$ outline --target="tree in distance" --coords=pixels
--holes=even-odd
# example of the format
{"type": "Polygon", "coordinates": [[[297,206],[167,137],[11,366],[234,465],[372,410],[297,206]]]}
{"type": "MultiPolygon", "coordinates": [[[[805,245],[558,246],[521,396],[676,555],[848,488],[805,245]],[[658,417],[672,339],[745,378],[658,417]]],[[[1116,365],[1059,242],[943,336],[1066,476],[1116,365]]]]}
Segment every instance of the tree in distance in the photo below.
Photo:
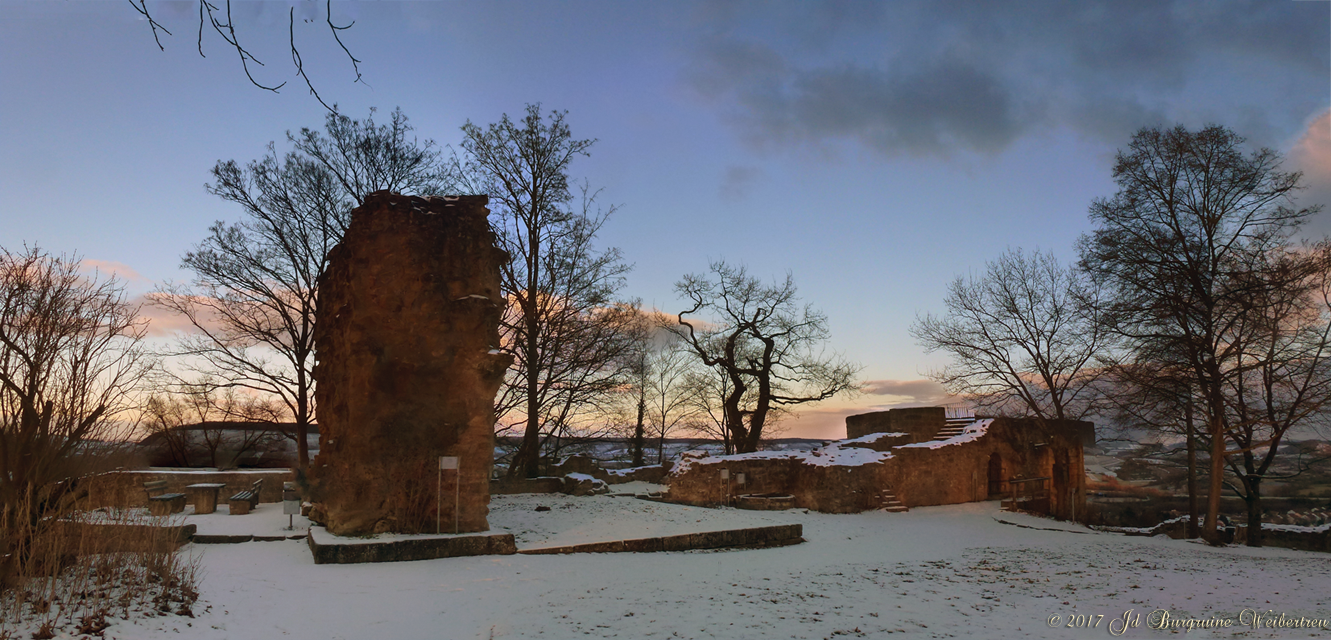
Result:
{"type": "MultiPolygon", "coordinates": [[[[1188,501],[1187,538],[1200,538],[1198,470],[1200,448],[1205,446],[1205,434],[1198,431],[1203,421],[1189,369],[1173,352],[1138,352],[1128,354],[1134,360],[1117,362],[1107,368],[1105,384],[1106,413],[1111,424],[1124,430],[1133,429],[1184,437],[1186,455],[1185,478],[1188,501]]],[[[1130,433],[1112,439],[1135,440],[1130,433]]],[[[1108,440],[1102,432],[1096,436],[1101,441],[1108,440]]]]}
{"type": "Polygon", "coordinates": [[[631,426],[625,430],[630,443],[631,463],[635,468],[645,465],[648,437],[655,441],[657,452],[655,464],[665,464],[665,441],[671,434],[696,429],[698,388],[689,382],[696,360],[677,335],[668,330],[667,325],[673,322],[667,315],[640,313],[633,326],[633,345],[628,354],[628,372],[626,378],[625,396],[630,406],[620,412],[627,417],[618,422],[631,426]]]}
{"type": "MultiPolygon", "coordinates": [[[[1319,346],[1284,347],[1281,343],[1297,333],[1304,344],[1312,335],[1297,329],[1304,304],[1286,302],[1300,296],[1318,268],[1316,252],[1298,252],[1289,238],[1319,207],[1298,208],[1294,203],[1302,174],[1279,171],[1280,155],[1267,148],[1245,153],[1242,138],[1227,128],[1212,125],[1200,130],[1145,128],[1135,133],[1127,148],[1116,155],[1113,177],[1120,190],[1111,198],[1094,200],[1089,215],[1096,228],[1080,240],[1081,267],[1106,289],[1102,312],[1130,362],[1147,362],[1157,354],[1168,354],[1168,364],[1177,363],[1187,379],[1181,386],[1195,393],[1211,451],[1207,508],[1201,534],[1209,540],[1218,540],[1216,525],[1227,457],[1270,446],[1267,456],[1274,456],[1280,438],[1269,435],[1289,418],[1303,420],[1305,408],[1325,402],[1311,397],[1292,405],[1251,385],[1267,382],[1254,372],[1291,354],[1303,354],[1287,362],[1305,370],[1291,378],[1322,375],[1316,362],[1319,346]],[[1242,436],[1241,423],[1260,425],[1269,436],[1250,443],[1242,436]],[[1235,412],[1244,402],[1261,409],[1252,413],[1235,412]],[[1237,443],[1239,450],[1227,451],[1226,441],[1237,443]]],[[[1325,386],[1281,385],[1281,396],[1299,389],[1320,396],[1325,386]]],[[[1177,387],[1182,381],[1172,375],[1167,384],[1177,387]]],[[[1261,479],[1245,469],[1247,480],[1261,479]]]]}
{"type": "Polygon", "coordinates": [[[1098,317],[1096,289],[1075,271],[1061,265],[1052,254],[1036,251],[1027,253],[1019,249],[1010,249],[988,264],[982,277],[956,278],[948,287],[945,301],[947,315],[919,317],[909,331],[928,352],[943,351],[953,357],[951,365],[929,376],[944,385],[950,394],[961,396],[994,413],[1028,416],[1040,421],[1084,418],[1095,411],[1100,403],[1094,386],[1103,370],[1094,360],[1106,348],[1106,332],[1098,317]]]}
{"type": "Polygon", "coordinates": [[[245,398],[232,389],[220,389],[216,383],[205,380],[196,385],[184,385],[170,393],[151,396],[146,403],[141,428],[154,439],[170,461],[169,466],[193,466],[197,463],[220,469],[235,468],[241,458],[254,453],[283,438],[279,424],[287,413],[286,408],[271,398],[245,398]]]}
{"type": "Polygon", "coordinates": [[[574,158],[585,155],[594,141],[573,139],[563,111],[542,116],[539,104],[528,104],[523,118],[515,123],[505,113],[498,122],[482,127],[469,122],[463,126],[462,156],[454,158],[454,167],[467,193],[489,194],[498,242],[513,258],[501,270],[501,285],[510,303],[502,321],[503,348],[515,354],[514,365],[496,403],[496,418],[512,422],[500,430],[520,430],[523,439],[510,464],[509,476],[539,476],[541,452],[575,431],[600,404],[608,403],[623,383],[638,305],[614,300],[629,269],[617,249],[597,250],[595,237],[615,208],[601,209],[596,205],[597,192],[584,185],[576,199],[567,173],[574,158]]]}
{"type": "MultiPolygon", "coordinates": [[[[682,345],[680,349],[685,350],[692,360],[684,375],[683,386],[686,392],[685,400],[691,413],[690,428],[701,436],[721,442],[724,452],[727,456],[736,452],[736,444],[726,422],[727,408],[733,386],[731,379],[724,367],[704,367],[690,346],[682,345]]],[[[782,421],[791,414],[791,410],[781,405],[771,405],[764,419],[763,437],[768,439],[778,436],[784,427],[782,421]]],[[[739,396],[738,405],[742,407],[754,406],[758,389],[752,385],[739,396]]]]}
{"type": "Polygon", "coordinates": [[[187,318],[193,330],[181,336],[171,355],[179,357],[182,382],[192,385],[209,378],[222,388],[246,389],[280,399],[292,416],[300,468],[309,466],[307,434],[314,417],[314,330],[319,278],[327,268],[327,254],[345,232],[352,211],[370,192],[385,189],[421,195],[441,194],[450,188],[447,170],[433,141],[417,141],[405,115],[395,109],[388,123],[376,124],[372,114],[363,121],[328,112],[324,132],[303,128],[298,135],[287,134],[293,149],[280,158],[271,144],[267,155],[242,167],[234,161],[218,162],[212,171],[215,181],[206,187],[210,193],[240,206],[244,217],[237,223],[216,222],[207,237],[182,258],[182,266],[196,274],[190,286],[168,283],[153,294],[153,303],[187,318]]]}
{"type": "Polygon", "coordinates": [[[1254,292],[1252,303],[1238,322],[1223,335],[1233,354],[1234,370],[1227,372],[1225,383],[1229,418],[1225,462],[1234,479],[1226,482],[1230,489],[1243,498],[1247,508],[1248,546],[1261,546],[1262,484],[1269,480],[1287,480],[1307,470],[1312,461],[1300,459],[1293,474],[1278,475],[1273,467],[1284,441],[1294,428],[1324,424],[1331,404],[1331,245],[1324,244],[1311,248],[1292,248],[1284,252],[1271,252],[1254,271],[1264,281],[1254,292]]]}
{"type": "Polygon", "coordinates": [[[0,247],[0,585],[11,584],[25,550],[44,529],[73,507],[74,500],[85,490],[84,479],[102,470],[112,441],[119,439],[136,404],[134,391],[152,366],[142,343],[147,323],[138,315],[138,307],[127,302],[123,286],[114,278],[103,279],[82,275],[77,258],[52,256],[34,247],[16,253],[0,247]]]}
{"type": "Polygon", "coordinates": [[[809,305],[800,305],[792,276],[768,286],[749,274],[744,267],[734,267],[722,261],[712,263],[708,275],[688,275],[676,284],[676,290],[692,306],[677,314],[673,329],[703,365],[725,374],[727,392],[721,405],[726,435],[737,453],[756,452],[772,411],[825,400],[843,393],[855,393],[859,388],[854,379],[860,368],[836,355],[826,356],[820,346],[829,338],[826,317],[809,305]],[[708,314],[701,320],[685,319],[701,312],[708,314]]]}

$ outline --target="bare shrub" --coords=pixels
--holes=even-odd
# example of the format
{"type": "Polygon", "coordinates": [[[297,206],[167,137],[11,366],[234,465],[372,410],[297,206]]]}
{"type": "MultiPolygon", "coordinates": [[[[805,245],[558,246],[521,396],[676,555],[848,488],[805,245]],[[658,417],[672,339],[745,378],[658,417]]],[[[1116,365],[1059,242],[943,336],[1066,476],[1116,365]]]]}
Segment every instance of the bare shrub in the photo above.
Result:
{"type": "Polygon", "coordinates": [[[60,630],[78,634],[100,635],[116,619],[174,614],[190,616],[198,596],[199,558],[179,552],[181,523],[178,518],[151,517],[142,509],[105,509],[74,513],[59,519],[49,518],[26,524],[27,530],[19,532],[22,546],[16,550],[13,575],[0,593],[0,637],[55,637],[60,630]]]}
{"type": "Polygon", "coordinates": [[[118,451],[127,410],[133,408],[133,391],[149,366],[141,342],[147,328],[136,307],[127,303],[119,281],[84,275],[78,258],[52,256],[32,247],[16,254],[0,247],[0,506],[0,588],[16,580],[16,571],[39,542],[30,537],[71,510],[85,489],[84,481],[113,461],[107,455],[118,451]]]}

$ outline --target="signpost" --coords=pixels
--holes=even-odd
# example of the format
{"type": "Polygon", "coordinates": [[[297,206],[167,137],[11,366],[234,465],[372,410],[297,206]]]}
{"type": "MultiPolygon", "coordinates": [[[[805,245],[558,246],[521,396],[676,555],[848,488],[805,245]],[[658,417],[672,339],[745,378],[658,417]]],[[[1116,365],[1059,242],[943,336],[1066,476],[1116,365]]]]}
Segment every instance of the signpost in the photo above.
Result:
{"type": "Polygon", "coordinates": [[[454,534],[459,533],[459,516],[458,512],[460,496],[459,458],[454,456],[440,456],[439,461],[439,476],[437,492],[436,519],[436,534],[441,533],[441,523],[442,475],[444,470],[453,470],[455,489],[455,498],[453,511],[454,515],[454,534]]]}
{"type": "Polygon", "coordinates": [[[284,482],[283,489],[283,513],[289,516],[289,523],[288,530],[294,529],[294,515],[300,513],[301,509],[301,504],[300,497],[296,482],[284,482]]]}

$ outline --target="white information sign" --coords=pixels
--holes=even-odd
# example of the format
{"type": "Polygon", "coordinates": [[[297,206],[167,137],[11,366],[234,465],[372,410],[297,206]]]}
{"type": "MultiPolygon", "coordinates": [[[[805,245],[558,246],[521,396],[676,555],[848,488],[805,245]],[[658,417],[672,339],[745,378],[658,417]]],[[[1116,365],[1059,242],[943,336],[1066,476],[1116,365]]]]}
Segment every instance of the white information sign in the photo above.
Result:
{"type": "Polygon", "coordinates": [[[440,470],[458,470],[459,458],[451,456],[440,456],[440,470]]]}

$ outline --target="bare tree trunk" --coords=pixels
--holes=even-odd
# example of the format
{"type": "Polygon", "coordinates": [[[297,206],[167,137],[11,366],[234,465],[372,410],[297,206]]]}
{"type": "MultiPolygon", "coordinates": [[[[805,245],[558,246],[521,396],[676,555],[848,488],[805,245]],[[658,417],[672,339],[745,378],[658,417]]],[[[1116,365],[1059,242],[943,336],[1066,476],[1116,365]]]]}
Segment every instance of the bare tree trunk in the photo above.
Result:
{"type": "Polygon", "coordinates": [[[297,413],[295,421],[295,431],[298,465],[299,470],[307,470],[310,462],[309,457],[308,436],[310,419],[309,400],[310,385],[306,381],[303,370],[298,370],[299,391],[297,398],[297,413]]]}
{"type": "Polygon", "coordinates": [[[1223,404],[1214,401],[1209,427],[1211,441],[1210,470],[1206,516],[1203,524],[1201,533],[1202,537],[1212,544],[1216,544],[1220,542],[1217,526],[1220,506],[1220,500],[1223,489],[1224,457],[1224,438],[1223,417],[1219,414],[1219,410],[1223,410],[1223,404]]]}
{"type": "Polygon", "coordinates": [[[632,446],[633,453],[632,466],[637,467],[645,466],[644,454],[645,428],[644,422],[646,405],[646,400],[645,395],[640,394],[637,409],[637,417],[632,446]]]}
{"type": "Polygon", "coordinates": [[[1247,509],[1247,530],[1246,545],[1250,547],[1263,547],[1264,538],[1262,529],[1260,499],[1260,487],[1261,477],[1257,475],[1250,475],[1245,478],[1244,484],[1247,491],[1244,497],[1247,509]]]}
{"type": "Polygon", "coordinates": [[[1185,405],[1185,421],[1187,452],[1187,480],[1188,502],[1188,515],[1187,538],[1192,539],[1199,538],[1198,508],[1197,465],[1196,438],[1193,416],[1193,406],[1190,399],[1185,405]]]}
{"type": "Polygon", "coordinates": [[[297,420],[295,427],[295,434],[298,458],[298,469],[303,470],[308,469],[310,463],[308,442],[309,422],[307,417],[302,417],[297,420]]]}

